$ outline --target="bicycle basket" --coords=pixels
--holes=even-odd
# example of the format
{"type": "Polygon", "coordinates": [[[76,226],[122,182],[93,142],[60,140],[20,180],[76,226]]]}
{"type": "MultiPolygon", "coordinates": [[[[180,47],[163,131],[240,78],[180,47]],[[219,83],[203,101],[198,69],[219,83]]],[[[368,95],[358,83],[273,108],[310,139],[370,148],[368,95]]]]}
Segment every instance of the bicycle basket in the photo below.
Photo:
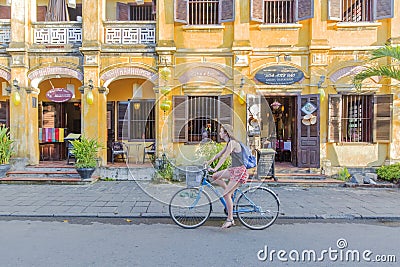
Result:
{"type": "Polygon", "coordinates": [[[189,187],[199,187],[202,179],[202,171],[199,167],[195,166],[187,166],[186,169],[186,186],[189,187]]]}

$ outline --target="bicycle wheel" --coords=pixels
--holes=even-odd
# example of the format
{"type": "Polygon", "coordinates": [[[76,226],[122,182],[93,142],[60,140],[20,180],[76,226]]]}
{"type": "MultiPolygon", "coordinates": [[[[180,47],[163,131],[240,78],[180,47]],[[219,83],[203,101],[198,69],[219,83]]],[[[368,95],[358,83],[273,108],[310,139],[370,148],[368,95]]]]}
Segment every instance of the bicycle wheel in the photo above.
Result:
{"type": "Polygon", "coordinates": [[[280,203],[275,193],[269,189],[262,187],[255,187],[245,190],[239,197],[236,207],[238,218],[242,224],[249,228],[253,230],[261,230],[266,228],[273,224],[277,218],[279,213],[279,209],[280,203]]]}
{"type": "Polygon", "coordinates": [[[209,217],[211,212],[212,206],[210,198],[206,192],[198,190],[200,188],[185,188],[178,191],[171,199],[169,206],[169,212],[171,217],[176,224],[184,228],[195,228],[201,226],[209,217]]]}

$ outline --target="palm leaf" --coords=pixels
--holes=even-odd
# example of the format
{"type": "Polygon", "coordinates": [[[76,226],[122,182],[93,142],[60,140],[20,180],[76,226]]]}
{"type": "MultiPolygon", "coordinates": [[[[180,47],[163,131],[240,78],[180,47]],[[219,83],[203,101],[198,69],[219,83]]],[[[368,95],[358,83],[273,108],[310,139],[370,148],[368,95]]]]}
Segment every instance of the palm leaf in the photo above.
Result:
{"type": "Polygon", "coordinates": [[[354,76],[353,81],[353,83],[357,89],[361,88],[362,81],[368,78],[370,78],[374,76],[383,76],[387,78],[392,78],[400,81],[400,69],[396,68],[393,66],[380,66],[376,67],[372,67],[365,70],[361,72],[354,76]]]}
{"type": "Polygon", "coordinates": [[[373,51],[371,60],[380,59],[378,58],[387,57],[393,58],[399,61],[400,61],[400,46],[387,46],[380,48],[373,51]]]}

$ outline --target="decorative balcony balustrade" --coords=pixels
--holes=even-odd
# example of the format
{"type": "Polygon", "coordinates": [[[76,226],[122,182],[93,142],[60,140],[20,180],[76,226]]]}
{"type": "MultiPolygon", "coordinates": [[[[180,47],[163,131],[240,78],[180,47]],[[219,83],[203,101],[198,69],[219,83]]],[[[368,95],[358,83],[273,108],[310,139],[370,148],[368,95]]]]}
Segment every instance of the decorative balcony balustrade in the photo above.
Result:
{"type": "Polygon", "coordinates": [[[155,44],[155,37],[156,23],[150,22],[140,22],[115,21],[111,22],[104,22],[105,34],[105,44],[115,44],[126,45],[143,44],[147,45],[151,44],[155,44]]]}
{"type": "Polygon", "coordinates": [[[43,23],[41,22],[37,22],[33,24],[33,43],[41,45],[64,45],[68,44],[75,45],[82,43],[82,24],[77,22],[47,22],[43,23]]]}
{"type": "Polygon", "coordinates": [[[10,23],[0,23],[0,46],[8,46],[9,42],[10,44],[11,36],[11,28],[10,23]]]}

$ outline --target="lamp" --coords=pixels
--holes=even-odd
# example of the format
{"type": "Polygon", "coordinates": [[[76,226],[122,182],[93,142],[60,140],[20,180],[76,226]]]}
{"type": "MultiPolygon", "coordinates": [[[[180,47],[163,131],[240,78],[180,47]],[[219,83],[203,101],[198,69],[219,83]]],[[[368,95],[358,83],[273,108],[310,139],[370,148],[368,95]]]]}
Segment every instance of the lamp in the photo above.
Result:
{"type": "Polygon", "coordinates": [[[245,79],[246,78],[242,77],[240,83],[240,90],[238,96],[238,100],[241,105],[245,103],[245,100],[246,94],[243,89],[243,88],[245,84],[245,79]]]}
{"type": "Polygon", "coordinates": [[[93,85],[93,81],[90,79],[89,78],[88,85],[87,87],[91,90],[87,93],[86,97],[86,101],[89,105],[93,104],[94,100],[94,96],[92,91],[94,87],[93,85]]]}
{"type": "Polygon", "coordinates": [[[135,102],[133,105],[135,110],[139,110],[140,108],[140,102],[135,102]]]}

